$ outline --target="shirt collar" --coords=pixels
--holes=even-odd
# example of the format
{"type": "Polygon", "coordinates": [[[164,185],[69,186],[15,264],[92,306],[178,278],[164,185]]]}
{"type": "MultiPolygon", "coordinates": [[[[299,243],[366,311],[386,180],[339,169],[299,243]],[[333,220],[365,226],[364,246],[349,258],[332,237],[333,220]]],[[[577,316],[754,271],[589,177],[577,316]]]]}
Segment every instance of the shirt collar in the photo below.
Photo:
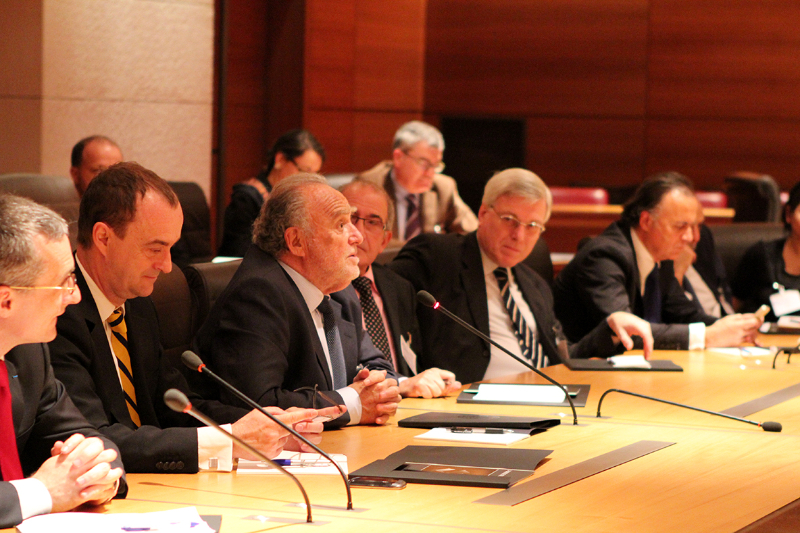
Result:
{"type": "Polygon", "coordinates": [[[395,195],[396,201],[401,202],[405,202],[407,197],[411,193],[406,189],[396,180],[395,175],[394,169],[392,169],[390,176],[394,184],[395,190],[395,195]]]}
{"type": "Polygon", "coordinates": [[[311,312],[315,311],[324,298],[325,295],[312,283],[291,267],[278,259],[279,264],[294,282],[311,312]]]}
{"type": "MultiPolygon", "coordinates": [[[[83,275],[101,318],[105,322],[117,308],[112,304],[92,278],[87,272],[76,253],[76,263],[83,275]]],[[[121,307],[124,316],[124,303],[121,307]]]]}
{"type": "Polygon", "coordinates": [[[376,286],[375,282],[374,273],[374,271],[370,266],[362,277],[364,277],[370,280],[373,290],[374,290],[376,286]]]}
{"type": "Polygon", "coordinates": [[[500,266],[492,260],[488,255],[484,253],[479,242],[479,248],[481,256],[484,276],[491,274],[493,275],[495,269],[496,269],[500,266]]]}
{"type": "Polygon", "coordinates": [[[656,264],[652,256],[638,236],[634,228],[631,228],[630,231],[640,277],[640,289],[643,293],[646,279],[656,264]]]}

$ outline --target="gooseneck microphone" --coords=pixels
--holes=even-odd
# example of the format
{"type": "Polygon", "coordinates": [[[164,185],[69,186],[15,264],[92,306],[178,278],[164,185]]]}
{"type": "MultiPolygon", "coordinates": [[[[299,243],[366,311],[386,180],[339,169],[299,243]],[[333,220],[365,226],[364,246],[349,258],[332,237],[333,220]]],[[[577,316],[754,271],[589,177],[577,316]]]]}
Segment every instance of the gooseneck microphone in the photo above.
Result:
{"type": "Polygon", "coordinates": [[[422,304],[442,312],[452,320],[478,337],[494,346],[537,374],[558,387],[563,391],[571,407],[574,419],[574,425],[578,425],[577,415],[573,401],[565,387],[530,364],[521,358],[515,355],[483,333],[452,313],[444,307],[427,291],[421,290],[417,292],[417,300],[422,304]]]}
{"type": "Polygon", "coordinates": [[[254,409],[258,411],[330,461],[337,469],[345,484],[347,495],[347,510],[353,510],[351,490],[348,478],[342,469],[340,465],[336,462],[324,451],[290,426],[287,425],[273,415],[266,411],[263,407],[240,391],[232,385],[209,369],[203,362],[197,354],[190,350],[185,350],[181,357],[182,362],[189,368],[197,371],[208,376],[224,387],[242,401],[254,409]]]}
{"type": "Polygon", "coordinates": [[[781,432],[782,428],[781,424],[773,421],[761,422],[752,421],[747,419],[737,417],[723,413],[708,410],[678,403],[641,394],[618,389],[609,389],[603,393],[598,403],[597,417],[601,417],[601,408],[603,400],[608,393],[617,392],[637,397],[697,411],[738,421],[743,422],[761,427],[764,431],[771,432],[781,432]]]}
{"type": "Polygon", "coordinates": [[[292,479],[300,490],[303,496],[307,510],[307,523],[313,522],[312,517],[311,505],[305,490],[297,478],[282,467],[271,460],[258,450],[238,437],[227,431],[209,417],[198,411],[194,408],[185,394],[173,388],[166,391],[164,395],[164,401],[167,406],[174,411],[188,414],[205,424],[216,429],[260,459],[268,463],[273,467],[292,479]]]}

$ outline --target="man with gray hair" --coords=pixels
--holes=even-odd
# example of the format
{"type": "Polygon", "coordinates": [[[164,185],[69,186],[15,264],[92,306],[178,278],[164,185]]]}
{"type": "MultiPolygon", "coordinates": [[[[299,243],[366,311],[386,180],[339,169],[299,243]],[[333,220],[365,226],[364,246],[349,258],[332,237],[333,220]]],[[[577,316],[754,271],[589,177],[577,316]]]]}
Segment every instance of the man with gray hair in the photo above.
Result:
{"type": "MultiPolygon", "coordinates": [[[[347,412],[334,423],[384,424],[395,411],[400,397],[392,365],[374,345],[364,329],[359,301],[350,283],[359,273],[357,247],[363,237],[351,221],[352,209],[343,195],[328,185],[323,177],[315,174],[299,174],[277,183],[255,223],[253,242],[227,288],[216,302],[195,340],[195,345],[202,358],[223,377],[262,405],[314,407],[329,398],[336,404],[346,404],[347,412]]],[[[235,404],[239,400],[222,390],[221,400],[235,404]]]]}
{"type": "MultiPolygon", "coordinates": [[[[417,290],[427,290],[448,309],[512,352],[537,367],[561,363],[567,358],[605,357],[621,351],[620,341],[628,350],[634,346],[630,335],[642,336],[646,357],[651,350],[652,340],[649,324],[629,313],[613,313],[579,343],[568,348],[559,323],[553,313],[553,296],[546,281],[522,262],[531,252],[544,229],[551,212],[552,198],[549,190],[539,177],[526,169],[512,168],[496,174],[487,183],[478,216],[478,230],[465,236],[424,234],[407,243],[390,265],[393,270],[411,282],[417,290]]],[[[424,345],[424,360],[418,362],[418,368],[440,367],[456,373],[462,382],[472,382],[527,371],[526,367],[477,337],[469,334],[440,312],[419,305],[417,313],[424,345]]]]}
{"type": "Polygon", "coordinates": [[[66,222],[54,212],[29,200],[9,195],[0,195],[0,528],[10,527],[31,516],[45,513],[70,510],[85,503],[100,504],[117,495],[124,496],[127,489],[116,447],[104,438],[90,425],[73,404],[61,383],[54,378],[46,343],[56,336],[56,319],[68,305],[79,302],[81,295],[76,287],[66,222]]]}
{"type": "Polygon", "coordinates": [[[445,169],[441,158],[445,147],[443,137],[437,128],[420,121],[411,121],[401,126],[395,133],[391,160],[384,161],[363,173],[359,177],[382,186],[392,199],[397,216],[392,228],[395,242],[402,243],[421,233],[467,233],[477,228],[477,219],[472,211],[459,196],[455,180],[440,173],[445,169]]]}

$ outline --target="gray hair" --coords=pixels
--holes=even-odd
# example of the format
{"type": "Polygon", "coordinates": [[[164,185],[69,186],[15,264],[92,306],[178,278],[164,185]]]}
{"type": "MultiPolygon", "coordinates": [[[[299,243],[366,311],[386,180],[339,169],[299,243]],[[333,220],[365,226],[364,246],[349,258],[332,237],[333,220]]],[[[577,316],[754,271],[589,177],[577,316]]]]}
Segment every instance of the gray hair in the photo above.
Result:
{"type": "Polygon", "coordinates": [[[411,121],[404,124],[396,131],[392,148],[395,149],[409,149],[420,142],[424,142],[434,148],[444,151],[445,145],[443,137],[440,131],[431,125],[421,121],[411,121]]]}
{"type": "Polygon", "coordinates": [[[385,199],[387,206],[387,219],[385,222],[386,228],[392,229],[395,217],[395,210],[394,203],[386,191],[385,188],[375,183],[359,177],[356,177],[350,182],[339,188],[339,191],[344,194],[350,187],[360,186],[371,190],[385,199]]]}
{"type": "Polygon", "coordinates": [[[544,182],[534,173],[528,170],[520,168],[510,168],[497,173],[488,181],[485,187],[482,202],[488,206],[492,206],[500,196],[507,195],[520,196],[536,202],[544,199],[546,204],[546,213],[545,222],[550,218],[552,207],[552,196],[551,192],[544,182]]]}
{"type": "Polygon", "coordinates": [[[44,271],[46,266],[34,239],[40,235],[49,241],[59,241],[68,235],[68,226],[66,221],[55,212],[28,199],[8,194],[0,194],[0,284],[11,286],[28,286],[33,284],[44,271]]]}
{"type": "Polygon", "coordinates": [[[285,231],[291,227],[299,227],[306,234],[310,233],[309,214],[306,196],[303,191],[310,186],[319,185],[329,186],[325,178],[319,174],[299,173],[279,182],[270,194],[253,226],[253,241],[260,249],[276,258],[288,249],[285,240],[285,231]]]}

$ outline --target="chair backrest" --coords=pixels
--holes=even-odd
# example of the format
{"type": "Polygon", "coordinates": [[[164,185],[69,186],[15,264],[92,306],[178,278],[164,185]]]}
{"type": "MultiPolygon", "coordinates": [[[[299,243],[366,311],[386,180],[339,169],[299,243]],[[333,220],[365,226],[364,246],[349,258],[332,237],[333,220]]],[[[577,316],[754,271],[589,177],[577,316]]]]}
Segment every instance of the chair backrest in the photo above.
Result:
{"type": "Polygon", "coordinates": [[[695,191],[695,196],[703,207],[714,208],[726,208],[728,205],[727,197],[725,193],[718,191],[695,191]]]}
{"type": "Polygon", "coordinates": [[[725,178],[725,190],[728,200],[728,205],[735,209],[734,222],[775,222],[780,221],[781,206],[780,201],[780,191],[774,179],[768,175],[742,171],[731,174],[725,178]]]}
{"type": "Polygon", "coordinates": [[[554,270],[549,248],[544,239],[539,238],[531,253],[522,262],[543,277],[551,286],[554,278],[554,270]]]}
{"type": "Polygon", "coordinates": [[[70,232],[70,241],[74,249],[76,242],[78,217],[79,213],[80,199],[71,179],[63,176],[51,176],[27,173],[0,174],[0,191],[6,192],[31,199],[54,210],[66,219],[69,224],[70,232]]]}
{"type": "Polygon", "coordinates": [[[192,263],[210,261],[214,254],[211,245],[211,234],[210,211],[204,192],[198,184],[193,182],[173,182],[168,182],[177,195],[180,202],[184,218],[180,239],[172,248],[173,261],[183,268],[192,263]]]}
{"type": "Polygon", "coordinates": [[[609,201],[609,197],[608,193],[605,189],[597,187],[550,187],[554,204],[570,204],[593,205],[608,205],[609,201]]]}
{"type": "Polygon", "coordinates": [[[227,286],[241,263],[241,259],[218,263],[209,262],[193,264],[186,267],[184,271],[192,296],[196,323],[194,329],[195,333],[205,321],[209,312],[218,298],[227,286]]]}
{"type": "Polygon", "coordinates": [[[180,357],[183,352],[190,348],[196,329],[196,321],[192,295],[185,276],[179,267],[174,263],[171,272],[167,274],[161,273],[156,281],[151,298],[155,306],[159,321],[159,332],[161,344],[166,355],[173,365],[181,367],[180,357]]]}
{"type": "Polygon", "coordinates": [[[732,279],[745,252],[749,247],[761,240],[767,241],[781,238],[786,234],[782,223],[771,223],[761,222],[759,223],[740,223],[708,226],[714,238],[715,248],[723,262],[728,279],[732,279]]]}

